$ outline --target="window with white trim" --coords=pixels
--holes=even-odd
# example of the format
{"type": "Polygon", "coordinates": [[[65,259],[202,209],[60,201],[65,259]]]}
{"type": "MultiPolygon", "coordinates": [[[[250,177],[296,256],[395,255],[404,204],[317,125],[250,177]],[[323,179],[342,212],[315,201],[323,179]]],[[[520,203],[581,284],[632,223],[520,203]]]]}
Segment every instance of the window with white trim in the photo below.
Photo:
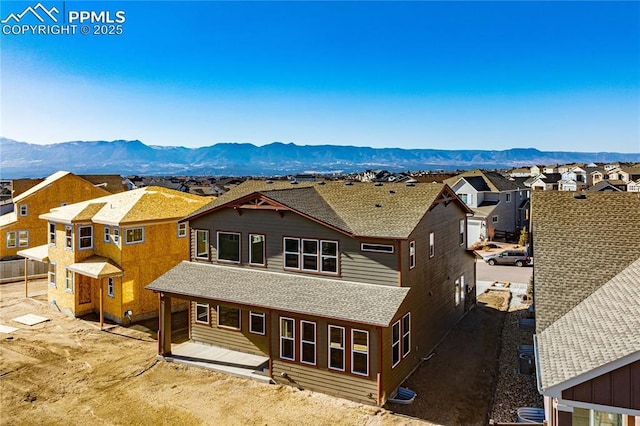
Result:
{"type": "Polygon", "coordinates": [[[265,335],[265,313],[256,312],[250,311],[249,316],[249,331],[254,334],[265,335]]]}
{"type": "Polygon", "coordinates": [[[460,280],[458,279],[456,279],[454,285],[454,298],[455,306],[458,306],[460,303],[460,280]]]}
{"type": "Polygon", "coordinates": [[[65,268],[65,291],[68,292],[73,292],[74,288],[74,273],[70,270],[67,268],[65,268]]]}
{"type": "Polygon", "coordinates": [[[510,203],[511,201],[511,193],[509,192],[508,191],[505,195],[505,199],[506,203],[510,203]]]}
{"type": "Polygon", "coordinates": [[[86,226],[78,226],[78,233],[79,239],[78,244],[79,250],[89,249],[93,248],[93,226],[90,225],[86,226]]]}
{"type": "Polygon", "coordinates": [[[65,225],[65,247],[68,251],[73,249],[73,227],[69,225],[65,225]]]}
{"type": "Polygon", "coordinates": [[[361,251],[366,252],[391,253],[389,254],[394,253],[394,247],[393,245],[381,244],[365,243],[361,243],[361,251]]]}
{"type": "Polygon", "coordinates": [[[460,280],[461,298],[461,302],[464,302],[466,295],[466,290],[465,279],[464,275],[461,275],[460,280]]]}
{"type": "Polygon", "coordinates": [[[429,257],[432,258],[435,256],[435,239],[434,232],[431,232],[429,235],[429,257]]]}
{"type": "Polygon", "coordinates": [[[329,337],[329,368],[337,370],[344,371],[345,367],[345,328],[340,326],[328,325],[329,337]]]}
{"type": "Polygon", "coordinates": [[[144,243],[144,227],[137,227],[133,228],[125,228],[125,243],[128,244],[144,243]]]}
{"type": "Polygon", "coordinates": [[[252,265],[265,266],[265,236],[261,234],[249,234],[249,264],[252,265]]]}
{"type": "Polygon", "coordinates": [[[187,224],[186,222],[182,222],[177,224],[177,236],[178,238],[182,238],[186,237],[188,233],[187,224]]]}
{"type": "Polygon", "coordinates": [[[227,262],[240,263],[240,233],[222,232],[217,232],[218,245],[217,246],[217,260],[227,262]]]}
{"type": "Polygon", "coordinates": [[[209,230],[196,230],[195,233],[196,244],[195,256],[198,259],[209,259],[209,230]]]}
{"type": "Polygon", "coordinates": [[[25,230],[22,230],[18,231],[18,246],[21,247],[28,247],[29,245],[29,231],[25,230]]]}
{"type": "Polygon", "coordinates": [[[9,248],[15,248],[17,245],[17,231],[8,231],[6,234],[6,247],[9,248]]]}
{"type": "Polygon", "coordinates": [[[392,325],[392,368],[396,366],[400,362],[401,358],[401,329],[400,322],[399,320],[392,325]]]}
{"type": "Polygon", "coordinates": [[[196,303],[195,312],[195,323],[210,325],[210,308],[209,304],[196,303]]]}
{"type": "Polygon", "coordinates": [[[50,246],[55,246],[56,244],[56,224],[53,222],[49,222],[48,227],[48,242],[50,246]]]}
{"type": "Polygon", "coordinates": [[[107,296],[113,298],[115,297],[115,287],[114,278],[112,277],[108,277],[107,280],[107,296]]]}
{"type": "Polygon", "coordinates": [[[302,363],[314,365],[316,364],[316,323],[308,321],[300,320],[300,333],[301,337],[300,344],[300,360],[302,363]]]}
{"type": "Polygon", "coordinates": [[[111,241],[111,227],[107,225],[104,225],[103,232],[103,241],[106,243],[110,243],[111,241]]]}
{"type": "Polygon", "coordinates": [[[338,270],[338,259],[339,255],[338,248],[338,242],[329,240],[305,239],[287,237],[283,238],[284,269],[290,269],[314,272],[337,274],[338,270]]]}
{"type": "Polygon", "coordinates": [[[415,241],[410,241],[409,244],[409,268],[412,269],[416,266],[416,248],[415,241]]]}
{"type": "Polygon", "coordinates": [[[351,372],[360,375],[368,376],[369,372],[369,333],[364,330],[351,329],[351,344],[352,348],[351,353],[351,372]]]}
{"type": "Polygon", "coordinates": [[[318,271],[318,240],[302,239],[302,270],[307,271],[318,271]]]}
{"type": "Polygon", "coordinates": [[[463,219],[462,218],[459,222],[459,242],[460,246],[463,246],[465,242],[465,220],[463,219]]]}
{"type": "Polygon", "coordinates": [[[408,313],[403,316],[402,321],[402,358],[406,357],[410,351],[411,347],[411,336],[410,313],[408,313]]]}
{"type": "Polygon", "coordinates": [[[300,239],[296,238],[284,237],[283,241],[284,251],[284,269],[300,269],[300,239]]]}
{"type": "Polygon", "coordinates": [[[50,261],[48,265],[48,282],[51,287],[56,287],[56,263],[50,261]]]}
{"type": "Polygon", "coordinates": [[[113,227],[112,230],[112,236],[113,242],[115,245],[119,245],[120,241],[120,231],[119,227],[113,227]]]}
{"type": "Polygon", "coordinates": [[[499,219],[499,217],[497,216],[492,216],[492,223],[498,223],[499,219]]]}
{"type": "Polygon", "coordinates": [[[219,305],[218,306],[217,314],[218,320],[218,326],[231,329],[240,330],[241,326],[240,309],[219,305]]]}
{"type": "Polygon", "coordinates": [[[26,204],[21,204],[19,208],[19,212],[20,216],[28,216],[28,205],[26,204]]]}
{"type": "Polygon", "coordinates": [[[295,322],[292,318],[280,317],[280,359],[293,360],[295,359],[295,322]]]}

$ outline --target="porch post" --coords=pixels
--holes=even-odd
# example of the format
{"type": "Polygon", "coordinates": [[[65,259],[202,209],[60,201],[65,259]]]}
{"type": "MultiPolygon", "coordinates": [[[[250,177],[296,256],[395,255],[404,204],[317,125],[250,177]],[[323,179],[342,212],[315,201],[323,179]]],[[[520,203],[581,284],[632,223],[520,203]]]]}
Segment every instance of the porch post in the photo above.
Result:
{"type": "Polygon", "coordinates": [[[159,298],[160,302],[159,317],[159,337],[158,335],[159,353],[162,356],[166,356],[171,355],[171,297],[167,296],[163,293],[160,293],[159,298]]]}
{"type": "Polygon", "coordinates": [[[99,300],[100,320],[100,328],[101,332],[103,330],[104,318],[103,297],[103,286],[104,278],[100,278],[99,293],[99,300]]]}
{"type": "Polygon", "coordinates": [[[25,298],[28,298],[28,259],[26,256],[24,259],[24,276],[25,294],[25,298]]]}

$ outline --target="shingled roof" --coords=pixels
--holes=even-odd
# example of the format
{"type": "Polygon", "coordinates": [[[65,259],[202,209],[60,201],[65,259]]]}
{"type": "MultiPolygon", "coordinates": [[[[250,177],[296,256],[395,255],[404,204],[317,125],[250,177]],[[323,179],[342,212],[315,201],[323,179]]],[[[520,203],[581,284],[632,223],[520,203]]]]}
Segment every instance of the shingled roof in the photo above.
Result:
{"type": "Polygon", "coordinates": [[[149,284],[146,289],[182,296],[214,300],[283,311],[336,319],[385,327],[389,325],[409,292],[409,288],[383,286],[308,276],[297,275],[234,267],[189,262],[184,262],[179,264],[149,284]]]}
{"type": "Polygon", "coordinates": [[[263,196],[294,211],[319,221],[350,235],[386,238],[407,238],[434,203],[441,197],[449,198],[469,214],[473,212],[459,200],[448,186],[436,183],[407,185],[398,183],[379,184],[365,183],[324,182],[320,183],[310,182],[291,183],[287,181],[263,181],[251,180],[239,185],[219,198],[188,216],[183,220],[190,220],[226,206],[251,195],[263,196]]]}
{"type": "Polygon", "coordinates": [[[537,340],[539,363],[539,375],[541,387],[546,390],[563,384],[570,380],[578,378],[582,382],[592,377],[583,377],[604,365],[628,357],[632,357],[631,362],[640,358],[640,282],[640,258],[639,258],[538,335],[537,340]]]}
{"type": "Polygon", "coordinates": [[[536,327],[539,334],[640,257],[640,193],[611,193],[607,192],[577,193],[566,191],[534,191],[531,198],[532,232],[535,263],[534,268],[534,298],[536,306],[536,327]]]}
{"type": "Polygon", "coordinates": [[[445,180],[444,182],[451,186],[455,185],[462,177],[479,191],[484,191],[497,192],[518,190],[523,188],[524,183],[520,184],[520,183],[505,177],[498,172],[475,169],[477,170],[466,171],[451,178],[445,180]],[[482,182],[479,181],[480,178],[482,182]]]}

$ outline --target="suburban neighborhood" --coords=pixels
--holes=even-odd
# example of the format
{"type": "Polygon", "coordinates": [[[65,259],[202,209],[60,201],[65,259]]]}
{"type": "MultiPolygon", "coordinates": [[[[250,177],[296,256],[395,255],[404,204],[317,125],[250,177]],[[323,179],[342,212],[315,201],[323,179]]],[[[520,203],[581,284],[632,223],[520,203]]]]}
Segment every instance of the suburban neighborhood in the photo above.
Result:
{"type": "MultiPolygon", "coordinates": [[[[520,335],[519,345],[499,348],[494,355],[500,380],[492,400],[503,401],[513,386],[527,386],[528,391],[507,399],[508,410],[489,405],[481,416],[495,424],[522,421],[558,426],[598,424],[633,425],[640,414],[640,193],[615,187],[617,181],[633,180],[635,167],[604,165],[593,167],[534,167],[508,171],[474,170],[433,176],[368,172],[339,179],[312,175],[275,179],[233,179],[215,195],[192,194],[187,184],[170,190],[157,177],[144,186],[142,180],[119,177],[120,185],[101,185],[66,171],[26,184],[17,179],[12,211],[3,215],[2,279],[6,286],[23,286],[19,298],[41,304],[37,315],[59,314],[96,327],[106,338],[116,326],[130,334],[143,329],[157,346],[146,354],[164,363],[229,375],[261,385],[308,391],[372,406],[402,413],[439,423],[404,407],[421,407],[422,387],[431,380],[424,369],[474,317],[505,298],[503,334],[520,335]],[[501,280],[512,267],[491,261],[509,252],[527,261],[511,263],[524,274],[518,282],[501,280]],[[561,169],[563,180],[583,183],[581,187],[538,188],[535,184],[554,174],[561,169]],[[504,358],[517,365],[515,377],[502,379],[504,358]],[[591,190],[605,181],[615,189],[591,190]],[[28,232],[29,240],[21,243],[20,230],[28,232]],[[20,272],[4,266],[15,262],[20,272]],[[509,332],[508,320],[519,325],[509,332]]],[[[38,324],[20,328],[3,313],[0,317],[3,358],[11,357],[10,340],[38,324]]],[[[196,177],[182,182],[203,182],[196,177]]]]}

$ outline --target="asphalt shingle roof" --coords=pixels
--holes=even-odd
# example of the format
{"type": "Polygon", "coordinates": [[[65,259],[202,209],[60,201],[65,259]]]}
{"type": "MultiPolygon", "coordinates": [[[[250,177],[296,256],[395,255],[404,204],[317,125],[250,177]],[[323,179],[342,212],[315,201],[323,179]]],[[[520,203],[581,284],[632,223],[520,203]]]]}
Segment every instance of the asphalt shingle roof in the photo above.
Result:
{"type": "Polygon", "coordinates": [[[582,198],[573,197],[577,193],[566,191],[533,191],[531,199],[532,231],[534,254],[534,299],[536,307],[536,326],[538,334],[544,330],[640,257],[640,195],[636,193],[584,192],[579,194],[582,198]]]}
{"type": "Polygon", "coordinates": [[[640,351],[640,258],[629,266],[593,293],[537,336],[541,385],[543,389],[558,385],[609,363],[640,351]]]}
{"type": "Polygon", "coordinates": [[[409,292],[408,288],[375,285],[323,278],[272,272],[252,269],[188,262],[184,261],[158,278],[146,287],[151,290],[224,302],[233,303],[330,318],[385,327],[389,325],[409,292]]]}
{"type": "Polygon", "coordinates": [[[523,187],[524,183],[524,180],[516,182],[516,181],[505,177],[497,172],[491,171],[477,170],[466,171],[451,178],[445,180],[444,182],[452,186],[462,178],[463,178],[477,190],[482,191],[499,192],[516,190],[523,187]]]}
{"type": "MultiPolygon", "coordinates": [[[[277,181],[270,183],[263,181],[246,181],[206,206],[189,215],[186,220],[205,214],[212,210],[254,193],[265,196],[294,210],[307,215],[352,235],[386,238],[407,238],[438,197],[445,189],[446,185],[436,183],[407,185],[398,183],[387,183],[383,185],[375,185],[371,183],[355,183],[348,185],[342,182],[327,182],[323,184],[312,182],[303,182],[293,185],[287,181],[277,181]]],[[[467,206],[456,198],[460,207],[471,213],[467,206]]]]}

